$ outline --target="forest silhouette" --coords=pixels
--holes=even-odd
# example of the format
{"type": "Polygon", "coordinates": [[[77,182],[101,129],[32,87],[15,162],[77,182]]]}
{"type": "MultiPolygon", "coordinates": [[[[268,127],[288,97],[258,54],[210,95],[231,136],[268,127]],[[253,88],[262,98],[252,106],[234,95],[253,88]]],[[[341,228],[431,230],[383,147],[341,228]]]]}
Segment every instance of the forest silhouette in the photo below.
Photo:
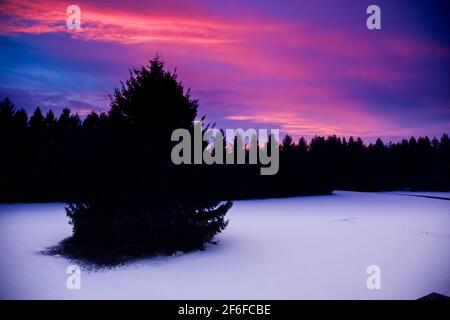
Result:
{"type": "MultiPolygon", "coordinates": [[[[450,190],[450,138],[444,133],[440,139],[424,137],[405,139],[396,143],[385,143],[380,139],[366,146],[361,138],[315,137],[309,142],[302,137],[296,142],[287,134],[280,143],[280,162],[278,175],[261,176],[259,164],[211,165],[173,165],[170,155],[173,144],[169,136],[177,127],[192,130],[199,104],[177,79],[176,73],[167,72],[161,58],[155,57],[148,66],[131,69],[129,78],[112,94],[110,111],[98,113],[93,111],[83,119],[66,108],[57,116],[51,109],[44,115],[39,107],[30,115],[23,109],[17,109],[7,97],[0,104],[0,202],[36,202],[59,201],[68,202],[67,213],[73,228],[73,236],[62,244],[64,251],[84,257],[98,257],[100,252],[104,255],[138,256],[153,253],[171,253],[201,248],[226,226],[225,214],[231,206],[230,200],[320,194],[329,194],[335,189],[366,191],[395,190],[450,190]]],[[[242,143],[246,151],[255,142],[260,149],[266,147],[251,139],[242,143]]],[[[224,152],[236,153],[236,140],[224,152]]]]}

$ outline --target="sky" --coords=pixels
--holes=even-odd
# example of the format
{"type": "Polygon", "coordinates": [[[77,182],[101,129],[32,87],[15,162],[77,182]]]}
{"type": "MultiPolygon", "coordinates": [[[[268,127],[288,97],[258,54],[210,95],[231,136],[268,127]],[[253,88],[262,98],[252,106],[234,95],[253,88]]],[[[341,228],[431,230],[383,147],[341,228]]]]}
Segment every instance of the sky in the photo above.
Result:
{"type": "Polygon", "coordinates": [[[450,5],[448,1],[381,0],[376,1],[354,0],[275,0],[105,1],[46,1],[0,0],[0,98],[9,97],[16,105],[30,111],[39,106],[45,111],[51,108],[57,112],[66,107],[83,116],[92,110],[105,111],[109,109],[109,96],[128,76],[130,67],[145,64],[159,52],[170,71],[177,69],[178,77],[200,103],[199,116],[206,115],[206,120],[222,128],[257,128],[278,129],[295,137],[321,135],[358,136],[368,140],[380,137],[390,140],[426,135],[438,137],[450,131],[450,5]],[[369,30],[366,26],[367,6],[377,4],[381,10],[381,30],[369,30]],[[81,30],[68,30],[66,8],[73,3],[81,8],[81,30]]]}

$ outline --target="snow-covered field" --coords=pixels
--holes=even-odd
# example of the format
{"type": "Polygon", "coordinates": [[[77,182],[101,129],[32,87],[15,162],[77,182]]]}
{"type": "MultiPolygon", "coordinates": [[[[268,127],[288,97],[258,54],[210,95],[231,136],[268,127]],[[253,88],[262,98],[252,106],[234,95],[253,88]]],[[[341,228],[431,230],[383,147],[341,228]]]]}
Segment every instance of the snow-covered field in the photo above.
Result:
{"type": "MultiPolygon", "coordinates": [[[[143,260],[109,270],[81,271],[81,290],[68,290],[66,286],[66,268],[73,263],[65,259],[39,254],[45,248],[54,245],[72,233],[62,204],[0,205],[0,298],[7,299],[203,299],[415,299],[432,292],[450,295],[450,201],[431,198],[406,196],[394,193],[363,193],[339,191],[330,196],[301,197],[295,198],[245,201],[236,202],[229,213],[230,225],[218,238],[220,244],[208,246],[207,251],[143,260]],[[381,290],[369,290],[366,285],[368,265],[378,265],[381,269],[381,290]]],[[[450,198],[450,193],[440,193],[439,197],[450,198]]]]}

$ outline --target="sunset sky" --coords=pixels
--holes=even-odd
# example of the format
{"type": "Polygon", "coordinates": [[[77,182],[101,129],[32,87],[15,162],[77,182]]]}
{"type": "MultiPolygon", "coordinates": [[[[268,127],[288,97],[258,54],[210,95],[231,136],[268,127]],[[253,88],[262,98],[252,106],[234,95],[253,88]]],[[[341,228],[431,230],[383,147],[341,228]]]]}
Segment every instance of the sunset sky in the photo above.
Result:
{"type": "Polygon", "coordinates": [[[171,71],[176,67],[180,79],[200,101],[199,115],[223,128],[278,128],[297,137],[319,135],[361,136],[368,140],[378,136],[395,140],[413,135],[441,136],[445,132],[450,132],[450,6],[447,1],[398,1],[314,0],[268,1],[264,0],[144,1],[44,1],[0,0],[0,98],[7,96],[18,106],[31,110],[38,106],[45,110],[52,108],[58,112],[66,106],[83,116],[92,110],[108,110],[109,95],[126,78],[130,67],[144,64],[159,52],[171,71]],[[371,3],[381,6],[382,30],[367,30],[366,25],[366,9],[371,3]],[[66,26],[66,7],[76,3],[81,9],[81,30],[68,30],[66,26]]]}

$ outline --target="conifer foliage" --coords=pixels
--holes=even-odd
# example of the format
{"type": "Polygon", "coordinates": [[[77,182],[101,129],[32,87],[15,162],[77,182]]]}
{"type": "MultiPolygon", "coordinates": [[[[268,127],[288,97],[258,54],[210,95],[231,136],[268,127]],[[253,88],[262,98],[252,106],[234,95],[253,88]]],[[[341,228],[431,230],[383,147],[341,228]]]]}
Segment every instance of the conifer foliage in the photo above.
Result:
{"type": "MultiPolygon", "coordinates": [[[[91,170],[85,184],[80,187],[88,191],[84,193],[81,200],[69,204],[66,210],[73,228],[73,237],[63,243],[64,251],[85,257],[98,259],[125,258],[157,253],[170,253],[200,249],[227,225],[225,215],[231,206],[231,202],[221,202],[214,197],[209,190],[209,184],[214,177],[208,177],[201,171],[193,172],[190,167],[179,168],[172,164],[170,157],[172,145],[170,137],[173,130],[177,128],[192,129],[197,112],[198,102],[190,97],[189,91],[185,92],[181,83],[177,81],[176,74],[165,70],[164,63],[157,56],[149,65],[133,69],[128,80],[113,95],[108,116],[109,122],[108,127],[95,130],[105,134],[94,134],[97,141],[93,142],[85,137],[86,144],[92,144],[87,150],[96,150],[93,155],[95,170],[91,170]]],[[[92,114],[89,122],[99,121],[92,114]]]]}

